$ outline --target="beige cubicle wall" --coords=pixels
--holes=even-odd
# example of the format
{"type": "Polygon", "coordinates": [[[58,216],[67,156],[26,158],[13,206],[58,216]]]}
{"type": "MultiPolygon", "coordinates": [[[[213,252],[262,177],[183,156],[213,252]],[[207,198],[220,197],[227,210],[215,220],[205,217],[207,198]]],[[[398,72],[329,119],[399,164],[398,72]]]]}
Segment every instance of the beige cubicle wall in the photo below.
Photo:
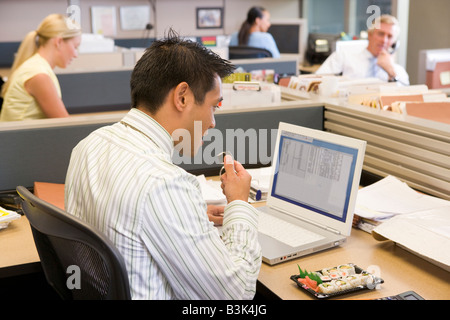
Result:
{"type": "MultiPolygon", "coordinates": [[[[83,54],[66,69],[57,69],[56,73],[61,87],[63,100],[67,109],[70,114],[105,111],[126,110],[130,108],[131,102],[129,82],[134,65],[143,54],[143,50],[130,50],[122,48],[110,53],[93,53],[83,54]]],[[[272,70],[278,74],[298,75],[299,56],[287,54],[277,58],[248,59],[230,60],[236,67],[248,72],[256,70],[272,70]]]]}
{"type": "MultiPolygon", "coordinates": [[[[126,112],[112,112],[95,114],[77,115],[62,119],[50,119],[32,120],[3,123],[0,127],[0,149],[5,151],[0,160],[0,193],[14,192],[16,186],[21,185],[31,188],[35,181],[59,183],[64,183],[67,168],[73,147],[81,140],[97,128],[118,122],[124,116],[126,112]]],[[[270,104],[263,106],[244,106],[227,110],[216,111],[216,128],[208,130],[209,134],[216,133],[210,141],[206,136],[203,151],[219,137],[223,138],[221,145],[229,150],[217,150],[217,154],[223,151],[230,151],[245,165],[250,164],[256,166],[267,164],[262,162],[260,157],[253,162],[246,160],[254,158],[252,152],[270,159],[274,147],[272,139],[267,139],[267,134],[277,129],[280,121],[288,122],[320,130],[323,130],[323,105],[317,104],[310,101],[294,101],[270,104]],[[250,142],[245,139],[239,139],[232,133],[241,131],[244,136],[247,132],[267,133],[256,137],[258,141],[253,141],[253,148],[249,147],[250,142]]],[[[220,162],[211,165],[199,150],[201,158],[196,158],[189,162],[180,163],[181,167],[195,174],[217,175],[221,166],[220,162]]]]}
{"type": "Polygon", "coordinates": [[[304,99],[311,99],[317,102],[321,101],[324,106],[324,129],[335,133],[366,140],[367,144],[365,159],[363,169],[368,172],[381,177],[393,175],[405,182],[411,187],[423,192],[445,199],[450,200],[450,125],[443,123],[400,114],[359,105],[350,105],[344,98],[338,99],[324,98],[317,95],[300,92],[283,87],[282,96],[285,100],[304,99]]]}

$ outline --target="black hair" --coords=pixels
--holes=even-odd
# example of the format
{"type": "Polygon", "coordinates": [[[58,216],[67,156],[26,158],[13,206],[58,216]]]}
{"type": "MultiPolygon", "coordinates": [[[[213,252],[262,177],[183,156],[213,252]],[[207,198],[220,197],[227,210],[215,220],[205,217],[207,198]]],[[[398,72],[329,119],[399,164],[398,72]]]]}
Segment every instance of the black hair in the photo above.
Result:
{"type": "Polygon", "coordinates": [[[206,93],[214,88],[215,80],[217,75],[222,78],[226,77],[234,71],[235,67],[228,61],[223,59],[219,56],[199,43],[182,39],[171,29],[165,39],[155,40],[139,60],[136,64],[131,76],[130,84],[131,90],[131,99],[132,107],[142,106],[150,112],[154,114],[164,102],[170,90],[176,87],[179,83],[184,82],[188,84],[194,95],[197,104],[203,103],[206,93]]]}
{"type": "Polygon", "coordinates": [[[238,35],[238,39],[239,45],[247,45],[250,35],[250,29],[251,27],[255,22],[257,18],[263,18],[263,12],[267,10],[266,9],[262,7],[254,7],[250,8],[247,14],[247,18],[242,24],[238,35]]]}

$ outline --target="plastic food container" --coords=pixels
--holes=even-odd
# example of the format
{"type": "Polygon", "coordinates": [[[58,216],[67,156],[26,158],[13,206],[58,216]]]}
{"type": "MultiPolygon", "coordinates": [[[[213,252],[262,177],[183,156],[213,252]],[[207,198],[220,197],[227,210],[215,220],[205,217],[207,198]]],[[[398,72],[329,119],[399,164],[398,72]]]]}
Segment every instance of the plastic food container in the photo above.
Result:
{"type": "Polygon", "coordinates": [[[317,271],[306,273],[301,271],[302,274],[293,275],[289,278],[294,281],[298,286],[298,287],[319,299],[324,299],[343,295],[363,290],[375,289],[377,285],[384,283],[384,280],[368,272],[352,263],[348,263],[336,267],[326,268],[317,271]],[[314,279],[321,278],[317,281],[311,280],[310,277],[314,279]]]}

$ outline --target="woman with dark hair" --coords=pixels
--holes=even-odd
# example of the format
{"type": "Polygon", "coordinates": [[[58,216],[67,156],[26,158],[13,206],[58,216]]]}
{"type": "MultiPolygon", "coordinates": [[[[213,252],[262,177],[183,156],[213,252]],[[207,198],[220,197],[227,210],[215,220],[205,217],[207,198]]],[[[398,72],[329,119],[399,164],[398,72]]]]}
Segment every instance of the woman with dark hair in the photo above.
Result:
{"type": "Polygon", "coordinates": [[[280,53],[278,49],[275,41],[272,35],[267,32],[270,26],[270,12],[261,7],[252,7],[247,14],[247,18],[242,25],[239,32],[233,33],[231,37],[230,46],[248,46],[261,48],[269,50],[272,54],[272,57],[276,58],[280,57],[280,53]]]}

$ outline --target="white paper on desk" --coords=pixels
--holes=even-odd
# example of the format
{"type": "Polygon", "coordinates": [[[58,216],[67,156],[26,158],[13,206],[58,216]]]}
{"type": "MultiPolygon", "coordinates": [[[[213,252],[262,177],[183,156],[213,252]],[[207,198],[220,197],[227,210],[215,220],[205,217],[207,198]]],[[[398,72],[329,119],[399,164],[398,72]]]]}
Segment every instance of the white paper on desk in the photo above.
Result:
{"type": "Polygon", "coordinates": [[[270,183],[272,175],[272,167],[262,167],[264,168],[251,169],[247,169],[247,171],[252,177],[252,179],[251,184],[252,188],[259,190],[262,192],[267,192],[269,191],[270,183]]]}
{"type": "Polygon", "coordinates": [[[419,193],[411,188],[405,183],[392,176],[387,177],[373,184],[359,190],[356,202],[355,213],[361,217],[376,220],[380,220],[389,218],[395,215],[406,214],[448,206],[450,202],[445,200],[419,193]]]}
{"type": "Polygon", "coordinates": [[[450,247],[450,205],[442,207],[409,214],[396,216],[384,222],[373,229],[373,232],[395,242],[400,245],[450,272],[450,250],[447,249],[450,247]]]}
{"type": "Polygon", "coordinates": [[[0,230],[8,227],[9,223],[21,217],[21,215],[20,215],[14,211],[10,210],[8,210],[0,206],[0,230]]]}
{"type": "Polygon", "coordinates": [[[206,177],[203,175],[196,176],[196,177],[200,184],[203,198],[207,204],[222,205],[226,205],[226,198],[222,191],[220,186],[221,182],[212,180],[206,180],[206,177]]]}

